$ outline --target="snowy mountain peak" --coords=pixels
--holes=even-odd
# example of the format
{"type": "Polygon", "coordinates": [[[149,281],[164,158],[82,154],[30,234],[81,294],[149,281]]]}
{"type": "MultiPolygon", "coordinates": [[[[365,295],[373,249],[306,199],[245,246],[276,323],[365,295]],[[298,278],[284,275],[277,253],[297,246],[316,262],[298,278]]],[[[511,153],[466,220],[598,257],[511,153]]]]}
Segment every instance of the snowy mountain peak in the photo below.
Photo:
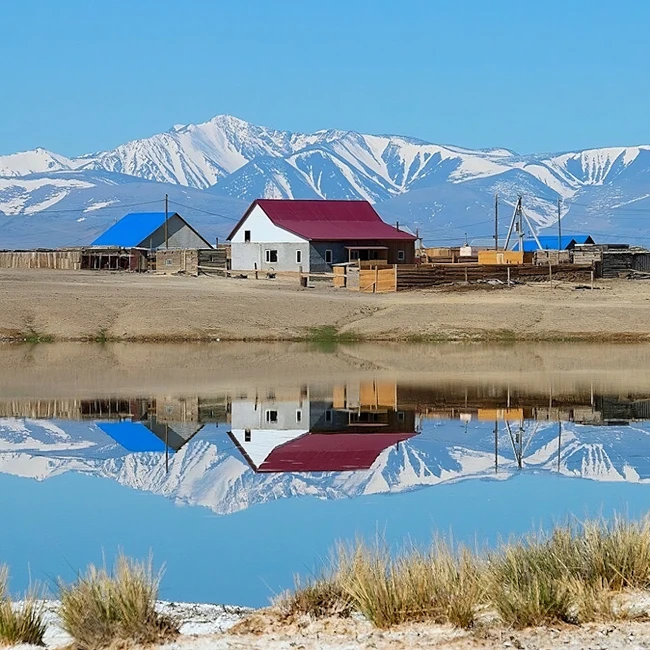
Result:
{"type": "MultiPolygon", "coordinates": [[[[415,227],[434,245],[439,237],[448,244],[468,233],[471,238],[490,241],[494,196],[498,192],[504,215],[500,227],[505,233],[507,213],[522,194],[526,213],[538,230],[553,226],[557,218],[557,198],[564,200],[563,229],[579,232],[592,229],[600,240],[613,233],[620,238],[650,236],[650,230],[630,217],[630,209],[650,211],[650,146],[614,147],[550,154],[520,155],[505,148],[475,149],[430,143],[404,135],[370,135],[351,130],[323,129],[310,133],[294,133],[253,124],[231,115],[221,114],[199,124],[176,124],[169,131],[131,141],[110,150],[69,158],[41,148],[0,157],[0,215],[30,214],[64,206],[75,222],[86,209],[96,209],[98,216],[120,217],[120,203],[132,204],[159,198],[170,192],[170,184],[179,187],[179,204],[190,205],[189,196],[200,210],[223,213],[222,203],[248,203],[257,198],[365,199],[376,204],[381,216],[415,227]]],[[[8,242],[7,228],[1,245],[68,245],[85,240],[79,228],[73,237],[41,241],[27,240],[27,231],[16,225],[8,242]]],[[[207,234],[222,237],[228,233],[225,228],[207,234]]],[[[93,235],[102,229],[98,220],[93,235]]]]}

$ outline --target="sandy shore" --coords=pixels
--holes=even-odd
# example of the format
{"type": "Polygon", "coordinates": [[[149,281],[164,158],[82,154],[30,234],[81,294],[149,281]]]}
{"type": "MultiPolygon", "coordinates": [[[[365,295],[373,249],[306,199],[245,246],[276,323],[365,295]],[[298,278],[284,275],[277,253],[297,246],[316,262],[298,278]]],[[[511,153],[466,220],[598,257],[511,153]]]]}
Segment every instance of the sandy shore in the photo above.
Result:
{"type": "Polygon", "coordinates": [[[318,336],[318,328],[328,327],[340,334],[367,340],[539,340],[650,341],[650,282],[616,280],[598,281],[596,290],[577,289],[575,283],[547,283],[467,290],[462,288],[373,295],[334,289],[324,282],[310,289],[301,289],[296,281],[181,277],[126,274],[35,270],[31,271],[0,270],[0,339],[110,340],[161,341],[202,340],[295,340],[318,336]]]}
{"type": "MultiPolygon", "coordinates": [[[[534,628],[516,631],[495,627],[480,628],[468,631],[457,629],[451,626],[426,623],[402,625],[387,631],[378,630],[358,615],[349,619],[330,618],[315,620],[305,617],[293,622],[280,623],[262,610],[258,613],[225,606],[177,603],[160,603],[158,610],[175,618],[179,624],[181,635],[174,642],[157,647],[166,650],[283,650],[289,648],[299,648],[303,650],[394,650],[401,649],[472,650],[480,648],[525,648],[531,650],[558,648],[629,649],[650,647],[650,624],[646,622],[623,621],[575,626],[567,625],[534,628]]],[[[48,601],[45,611],[47,626],[45,645],[51,650],[68,647],[71,640],[61,628],[56,612],[57,601],[48,601]]],[[[17,646],[24,650],[36,646],[17,646]]]]}

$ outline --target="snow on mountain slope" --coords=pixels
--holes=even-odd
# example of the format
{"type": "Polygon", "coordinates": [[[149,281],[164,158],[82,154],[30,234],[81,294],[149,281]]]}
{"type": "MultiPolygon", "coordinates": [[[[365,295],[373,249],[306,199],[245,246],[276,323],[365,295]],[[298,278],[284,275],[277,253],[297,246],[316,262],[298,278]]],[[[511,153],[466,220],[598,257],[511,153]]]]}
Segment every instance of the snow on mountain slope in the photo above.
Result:
{"type": "MultiPolygon", "coordinates": [[[[650,146],[614,147],[565,153],[520,155],[506,149],[473,150],[454,146],[433,144],[405,136],[368,134],[332,129],[300,134],[258,126],[228,115],[220,115],[204,123],[173,126],[169,131],[129,142],[111,150],[70,158],[41,149],[0,157],[0,214],[38,214],[50,224],[52,213],[63,201],[81,208],[76,218],[80,220],[91,205],[112,207],[114,214],[125,213],[105,186],[111,182],[121,185],[139,180],[129,188],[128,203],[143,202],[156,191],[160,200],[169,187],[187,188],[198,208],[219,213],[219,201],[240,201],[241,207],[257,198],[299,198],[366,199],[376,204],[380,213],[416,229],[432,243],[456,242],[467,233],[470,238],[491,237],[494,193],[498,192],[502,203],[501,233],[505,231],[518,195],[523,195],[525,209],[538,232],[556,225],[558,199],[562,199],[566,231],[589,230],[600,240],[624,240],[650,244],[650,220],[644,221],[631,212],[647,210],[650,179],[650,146]],[[89,182],[98,195],[90,202],[89,182]],[[197,190],[207,190],[205,199],[199,200],[197,190]]],[[[12,245],[32,245],[33,240],[26,224],[12,224],[12,245]]],[[[36,245],[52,245],[43,237],[36,245]]],[[[56,240],[72,243],[66,236],[56,240]]]]}
{"type": "MultiPolygon", "coordinates": [[[[123,485],[163,496],[182,504],[205,507],[219,514],[228,514],[271,501],[299,496],[334,499],[374,494],[395,493],[464,480],[477,479],[505,480],[520,471],[505,432],[499,445],[496,472],[492,424],[482,423],[463,431],[457,421],[426,423],[423,434],[383,451],[370,469],[356,472],[255,474],[226,435],[210,426],[171,457],[166,471],[165,454],[154,452],[128,453],[90,423],[75,423],[8,420],[0,420],[0,472],[42,480],[68,472],[88,473],[116,481],[123,485]]],[[[555,472],[559,471],[565,475],[600,481],[650,482],[650,432],[641,425],[625,427],[604,427],[563,424],[562,445],[558,444],[556,424],[529,423],[524,433],[527,448],[523,463],[524,470],[555,472]]]]}
{"type": "Polygon", "coordinates": [[[73,160],[46,150],[42,148],[37,148],[35,150],[0,156],[0,177],[18,177],[36,173],[49,172],[74,169],[79,165],[73,160]]]}
{"type": "Polygon", "coordinates": [[[169,194],[170,209],[180,213],[209,240],[224,238],[241,215],[247,203],[230,197],[222,197],[188,187],[150,182],[131,176],[103,171],[77,170],[27,176],[20,178],[0,178],[0,249],[86,245],[127,212],[164,210],[164,195],[169,194]]]}

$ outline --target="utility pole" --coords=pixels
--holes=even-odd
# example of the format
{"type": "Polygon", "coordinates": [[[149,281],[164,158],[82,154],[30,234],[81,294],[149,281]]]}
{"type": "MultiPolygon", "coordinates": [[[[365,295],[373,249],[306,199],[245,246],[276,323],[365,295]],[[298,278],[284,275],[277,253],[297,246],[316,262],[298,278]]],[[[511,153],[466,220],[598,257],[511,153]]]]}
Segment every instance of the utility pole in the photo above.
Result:
{"type": "Polygon", "coordinates": [[[165,224],[164,230],[165,240],[165,248],[168,249],[168,194],[165,194],[165,220],[164,224],[165,224]]]}
{"type": "Polygon", "coordinates": [[[521,253],[524,250],[523,245],[524,241],[523,222],[522,195],[519,195],[517,204],[518,222],[519,247],[518,249],[521,253]]]}
{"type": "Polygon", "coordinates": [[[562,250],[562,242],[561,219],[561,198],[558,198],[557,208],[558,210],[558,251],[562,250]]]}
{"type": "Polygon", "coordinates": [[[498,192],[495,196],[495,220],[494,227],[495,251],[498,251],[499,246],[498,245],[498,209],[499,199],[498,192]]]}

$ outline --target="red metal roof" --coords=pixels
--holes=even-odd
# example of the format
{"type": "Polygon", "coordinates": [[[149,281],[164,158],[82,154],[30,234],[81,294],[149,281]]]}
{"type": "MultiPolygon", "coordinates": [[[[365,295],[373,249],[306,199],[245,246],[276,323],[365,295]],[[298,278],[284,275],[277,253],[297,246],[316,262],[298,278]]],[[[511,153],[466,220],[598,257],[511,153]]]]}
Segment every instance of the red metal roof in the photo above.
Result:
{"type": "Polygon", "coordinates": [[[257,199],[249,208],[227,239],[231,239],[255,205],[259,205],[275,225],[306,239],[323,241],[372,240],[415,240],[414,236],[398,229],[382,221],[380,217],[368,201],[327,200],[257,199]]]}
{"type": "Polygon", "coordinates": [[[367,433],[347,434],[310,433],[275,448],[257,469],[258,472],[318,472],[362,470],[370,468],[382,451],[416,435],[412,433],[367,433]]]}

